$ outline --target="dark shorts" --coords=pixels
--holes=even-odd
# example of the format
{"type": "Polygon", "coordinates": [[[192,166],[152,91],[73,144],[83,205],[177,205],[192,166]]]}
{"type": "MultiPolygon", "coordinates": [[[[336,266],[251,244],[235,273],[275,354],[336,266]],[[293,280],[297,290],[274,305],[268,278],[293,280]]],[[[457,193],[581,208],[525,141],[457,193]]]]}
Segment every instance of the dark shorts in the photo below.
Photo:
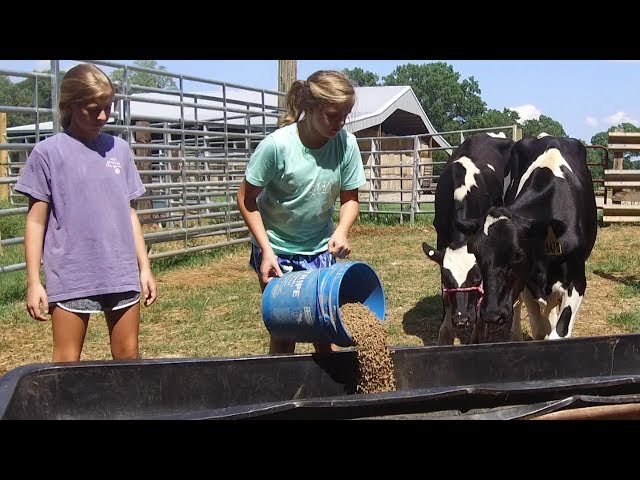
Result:
{"type": "Polygon", "coordinates": [[[130,291],[126,292],[91,296],[82,298],[78,298],[61,301],[50,304],[50,309],[57,305],[66,310],[77,313],[91,313],[108,312],[121,309],[126,308],[139,302],[141,296],[140,292],[130,291]]]}
{"type": "MultiPolygon", "coordinates": [[[[312,255],[306,255],[296,254],[292,255],[280,254],[276,254],[280,267],[283,273],[287,273],[291,271],[297,271],[324,268],[336,263],[335,257],[327,251],[312,255]]],[[[260,248],[253,243],[249,264],[252,269],[259,275],[262,258],[262,253],[260,248]]]]}

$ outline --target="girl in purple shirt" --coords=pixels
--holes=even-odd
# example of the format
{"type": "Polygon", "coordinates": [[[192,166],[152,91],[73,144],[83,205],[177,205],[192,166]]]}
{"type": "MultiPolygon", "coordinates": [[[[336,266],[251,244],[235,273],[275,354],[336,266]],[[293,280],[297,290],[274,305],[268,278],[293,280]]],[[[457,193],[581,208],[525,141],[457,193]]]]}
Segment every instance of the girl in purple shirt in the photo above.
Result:
{"type": "Polygon", "coordinates": [[[30,316],[41,321],[48,320],[41,308],[46,308],[51,317],[53,338],[53,362],[78,361],[81,355],[90,314],[104,312],[110,337],[111,354],[114,359],[139,359],[139,345],[140,299],[147,306],[156,301],[156,283],[151,271],[141,227],[136,211],[136,201],[145,191],[134,162],[131,150],[124,140],[101,131],[109,117],[115,92],[110,79],[96,66],[82,63],[69,70],[62,80],[59,105],[60,118],[64,131],[35,144],[16,185],[16,190],[30,197],[24,237],[27,274],[27,308],[30,316]],[[40,279],[40,264],[44,270],[46,290],[40,279]]]}

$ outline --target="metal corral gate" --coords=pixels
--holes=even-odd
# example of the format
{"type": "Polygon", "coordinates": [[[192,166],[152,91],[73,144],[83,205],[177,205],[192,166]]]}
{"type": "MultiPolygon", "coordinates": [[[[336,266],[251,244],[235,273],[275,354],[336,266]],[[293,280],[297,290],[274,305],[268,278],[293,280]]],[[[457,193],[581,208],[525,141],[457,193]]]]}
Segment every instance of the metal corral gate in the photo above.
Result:
{"type": "MultiPolygon", "coordinates": [[[[252,151],[265,136],[276,128],[276,121],[283,111],[278,106],[279,92],[243,86],[197,77],[104,61],[89,61],[108,72],[114,68],[122,68],[123,80],[115,83],[117,90],[111,119],[104,130],[128,141],[134,153],[134,158],[147,192],[140,198],[138,211],[152,259],[215,248],[249,241],[248,231],[236,207],[236,193],[252,151]],[[152,75],[175,85],[174,89],[148,87],[135,84],[136,74],[152,75]]],[[[33,118],[32,124],[7,127],[0,138],[0,188],[4,188],[0,216],[25,215],[27,199],[13,190],[20,171],[35,143],[59,131],[57,112],[59,85],[62,75],[59,69],[59,60],[51,61],[51,74],[0,70],[0,75],[33,80],[32,105],[0,105],[0,115],[13,113],[30,114],[33,118]],[[43,82],[50,83],[52,108],[43,108],[38,93],[43,82]],[[52,121],[42,122],[43,116],[48,116],[52,121]]],[[[23,244],[23,237],[0,239],[0,248],[23,244]]],[[[24,262],[0,266],[1,273],[25,268],[24,262]]]]}
{"type": "MultiPolygon", "coordinates": [[[[147,192],[140,199],[138,212],[151,259],[213,249],[249,241],[249,232],[237,209],[236,194],[251,154],[260,141],[276,128],[276,121],[283,111],[278,105],[282,93],[158,70],[104,61],[86,61],[106,70],[122,68],[122,81],[115,82],[117,90],[111,118],[105,130],[128,141],[147,192]],[[148,87],[133,83],[139,74],[152,75],[176,86],[172,89],[148,87]]],[[[452,150],[434,145],[428,134],[403,137],[370,137],[358,139],[368,181],[360,195],[362,214],[398,214],[402,223],[407,216],[412,226],[416,215],[432,213],[437,172],[452,150]],[[393,150],[384,148],[384,143],[395,140],[409,147],[393,150]],[[445,151],[444,158],[439,161],[433,157],[436,151],[445,151]]],[[[0,105],[0,120],[13,113],[30,114],[33,118],[32,123],[3,129],[0,121],[0,216],[24,216],[27,211],[25,196],[13,192],[19,173],[35,143],[59,131],[57,112],[60,73],[59,60],[52,60],[50,74],[46,73],[0,70],[0,75],[33,80],[32,104],[28,105],[0,105]],[[43,82],[50,84],[52,108],[42,107],[38,92],[43,82]]],[[[23,236],[0,239],[0,250],[21,249],[16,262],[16,255],[0,255],[0,273],[24,269],[23,236]]],[[[508,137],[518,139],[516,126],[437,133],[446,137],[453,148],[463,141],[464,137],[480,131],[504,131],[508,137]]]]}

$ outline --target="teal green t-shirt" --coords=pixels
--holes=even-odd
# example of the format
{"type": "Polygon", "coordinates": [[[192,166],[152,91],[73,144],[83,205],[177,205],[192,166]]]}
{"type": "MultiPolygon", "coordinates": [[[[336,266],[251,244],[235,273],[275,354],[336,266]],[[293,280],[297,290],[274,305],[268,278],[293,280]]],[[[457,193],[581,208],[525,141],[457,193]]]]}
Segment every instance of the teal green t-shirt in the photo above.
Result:
{"type": "Polygon", "coordinates": [[[246,179],[250,184],[264,188],[256,200],[271,245],[276,253],[312,255],[327,250],[329,239],[333,232],[333,218],[334,206],[341,190],[352,190],[364,186],[366,182],[360,151],[355,136],[343,129],[319,149],[307,149],[300,140],[296,123],[277,129],[261,141],[252,155],[246,170],[246,179]]]}

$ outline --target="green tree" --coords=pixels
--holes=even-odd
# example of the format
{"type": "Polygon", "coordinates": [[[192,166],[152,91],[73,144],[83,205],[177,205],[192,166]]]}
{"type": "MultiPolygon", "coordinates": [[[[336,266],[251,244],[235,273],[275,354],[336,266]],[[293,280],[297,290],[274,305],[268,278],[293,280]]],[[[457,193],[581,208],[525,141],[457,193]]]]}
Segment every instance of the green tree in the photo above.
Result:
{"type": "MultiPolygon", "coordinates": [[[[606,147],[608,144],[608,132],[619,131],[631,133],[640,132],[640,128],[628,122],[626,122],[613,126],[609,127],[607,131],[603,131],[596,134],[591,138],[591,145],[601,145],[606,147]]],[[[588,149],[588,163],[603,163],[605,152],[601,149],[588,149]]],[[[623,169],[633,169],[638,168],[636,163],[632,159],[637,156],[630,152],[625,152],[623,156],[623,169]]],[[[603,178],[603,172],[601,167],[590,167],[593,178],[603,178]]],[[[610,169],[613,165],[613,155],[611,153],[608,160],[610,169]]]]}
{"type": "MultiPolygon", "coordinates": [[[[593,179],[603,179],[604,173],[603,163],[605,152],[602,148],[587,148],[587,163],[593,179]]],[[[606,147],[607,143],[607,132],[600,132],[591,138],[591,145],[600,145],[606,147]]],[[[598,187],[598,183],[594,183],[594,187],[598,187]]],[[[588,144],[588,142],[583,141],[583,143],[588,144]]],[[[612,162],[612,158],[608,161],[612,162]]]]}
{"type": "MultiPolygon", "coordinates": [[[[36,103],[34,97],[34,87],[36,80],[35,78],[27,78],[16,83],[11,82],[7,77],[0,76],[0,104],[24,107],[34,107],[36,103]]],[[[52,108],[51,93],[51,81],[49,77],[39,77],[37,80],[37,106],[41,108],[52,108]]],[[[36,113],[22,113],[10,112],[7,116],[7,126],[10,127],[36,123],[36,113]]],[[[41,113],[38,118],[39,122],[52,121],[52,115],[48,113],[41,113]]],[[[51,74],[51,70],[35,71],[35,72],[51,74]]],[[[62,77],[66,73],[62,71],[60,73],[62,77]]]]}
{"type": "Polygon", "coordinates": [[[10,81],[8,77],[4,76],[0,76],[0,104],[7,105],[12,105],[13,95],[13,88],[14,84],[10,81]]]}
{"type": "Polygon", "coordinates": [[[374,86],[379,85],[380,76],[372,72],[363,70],[363,69],[357,67],[353,69],[344,69],[343,72],[347,75],[354,85],[359,87],[366,86],[374,86]]]}
{"type": "Polygon", "coordinates": [[[553,136],[562,137],[568,137],[562,125],[558,121],[554,120],[550,117],[544,115],[540,115],[539,119],[532,119],[526,120],[522,123],[523,137],[536,137],[543,132],[553,136]]]}
{"type": "Polygon", "coordinates": [[[480,115],[472,117],[466,123],[465,128],[469,129],[484,128],[503,126],[511,126],[517,124],[519,120],[519,116],[518,112],[507,108],[504,108],[502,112],[495,109],[489,109],[480,115]]]}
{"type": "Polygon", "coordinates": [[[459,73],[454,71],[452,66],[444,62],[435,62],[421,65],[411,64],[399,66],[389,75],[383,78],[384,85],[407,85],[411,86],[427,115],[437,131],[445,131],[465,129],[470,119],[481,115],[486,111],[486,105],[480,95],[481,91],[477,81],[472,77],[461,81],[459,73]]]}
{"type": "MultiPolygon", "coordinates": [[[[131,70],[129,74],[129,83],[142,86],[150,87],[173,90],[178,90],[173,78],[162,74],[157,74],[146,72],[131,70]]],[[[154,60],[135,60],[134,65],[138,67],[157,70],[166,72],[166,67],[158,65],[158,62],[154,60]]],[[[121,67],[114,70],[111,74],[111,80],[121,84],[124,78],[124,68],[121,67]]]]}
{"type": "MultiPolygon", "coordinates": [[[[591,144],[594,145],[601,145],[606,146],[608,143],[608,131],[607,131],[603,131],[596,134],[591,138],[591,144]]],[[[609,131],[613,131],[611,130],[615,127],[611,127],[609,131]]]]}

